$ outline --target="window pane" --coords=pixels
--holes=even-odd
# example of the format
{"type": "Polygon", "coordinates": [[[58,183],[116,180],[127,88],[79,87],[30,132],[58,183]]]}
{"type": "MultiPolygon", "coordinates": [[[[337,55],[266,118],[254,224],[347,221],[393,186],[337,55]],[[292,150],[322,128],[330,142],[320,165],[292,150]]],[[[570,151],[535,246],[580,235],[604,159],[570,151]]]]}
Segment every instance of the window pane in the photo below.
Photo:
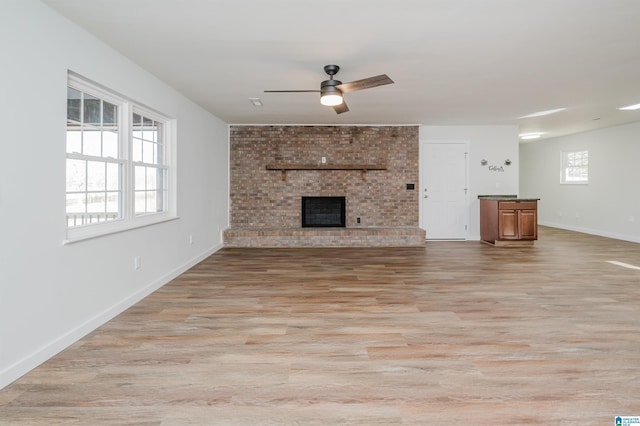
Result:
{"type": "Polygon", "coordinates": [[[144,141],[143,144],[143,156],[142,161],[149,164],[155,164],[155,143],[144,141]]]}
{"type": "Polygon", "coordinates": [[[103,151],[102,156],[106,157],[119,158],[118,151],[118,133],[114,131],[105,131],[102,135],[103,151]]]}
{"type": "Polygon", "coordinates": [[[156,141],[156,129],[155,125],[156,123],[151,120],[145,118],[144,121],[144,129],[143,138],[147,141],[152,141],[152,142],[156,141]]]}
{"type": "Polygon", "coordinates": [[[110,103],[103,100],[103,126],[113,126],[117,124],[117,109],[116,105],[110,103]]]}
{"type": "Polygon", "coordinates": [[[106,176],[106,164],[102,162],[88,161],[87,164],[87,189],[90,191],[100,191],[106,189],[106,184],[105,180],[106,176]]]}
{"type": "Polygon", "coordinates": [[[67,92],[67,120],[69,120],[78,123],[81,121],[81,116],[80,112],[81,108],[81,92],[75,89],[68,87],[67,92]]]}
{"type": "Polygon", "coordinates": [[[155,190],[157,187],[156,181],[157,175],[158,170],[154,168],[150,167],[149,167],[147,168],[146,169],[146,189],[151,190],[155,190]]]}
{"type": "Polygon", "coordinates": [[[102,156],[101,143],[101,130],[90,127],[82,132],[83,149],[82,153],[86,155],[97,156],[102,156]]]}
{"type": "Polygon", "coordinates": [[[147,212],[156,212],[161,211],[158,209],[157,202],[158,198],[157,196],[157,192],[155,191],[148,191],[147,194],[147,212]]]}
{"type": "Polygon", "coordinates": [[[83,123],[90,123],[96,125],[101,125],[101,100],[85,93],[84,98],[84,116],[83,123]]]}
{"type": "Polygon", "coordinates": [[[66,209],[67,213],[84,213],[86,206],[86,196],[85,192],[80,194],[67,194],[66,201],[66,209]]]}
{"type": "Polygon", "coordinates": [[[133,138],[132,143],[132,161],[137,162],[141,162],[142,160],[142,140],[137,138],[133,138]]]}
{"type": "Polygon", "coordinates": [[[82,134],[78,126],[67,127],[66,139],[67,143],[66,152],[69,153],[82,153],[82,145],[81,140],[82,134]]]}
{"type": "Polygon", "coordinates": [[[146,178],[145,167],[137,166],[135,168],[135,190],[138,191],[145,190],[146,188],[146,178]]]}
{"type": "Polygon", "coordinates": [[[109,191],[121,191],[120,182],[120,171],[121,167],[119,164],[109,163],[105,166],[107,167],[106,188],[109,191]]]}
{"type": "Polygon", "coordinates": [[[67,159],[66,168],[67,168],[66,179],[66,191],[71,192],[86,191],[86,168],[85,170],[86,162],[82,160],[67,159]]]}
{"type": "Polygon", "coordinates": [[[111,220],[119,218],[120,206],[120,192],[107,192],[106,213],[106,220],[111,220]]]}
{"type": "Polygon", "coordinates": [[[144,214],[146,211],[146,191],[136,191],[135,196],[135,212],[137,215],[140,214],[144,214]]]}
{"type": "Polygon", "coordinates": [[[83,225],[85,221],[85,200],[86,194],[68,194],[66,203],[67,205],[67,215],[66,215],[68,227],[83,225]]]}
{"type": "MultiPolygon", "coordinates": [[[[94,192],[92,193],[88,193],[87,200],[88,201],[87,206],[87,213],[104,213],[106,208],[106,198],[104,192],[94,192]]],[[[94,215],[95,222],[99,219],[100,216],[94,215]]]]}

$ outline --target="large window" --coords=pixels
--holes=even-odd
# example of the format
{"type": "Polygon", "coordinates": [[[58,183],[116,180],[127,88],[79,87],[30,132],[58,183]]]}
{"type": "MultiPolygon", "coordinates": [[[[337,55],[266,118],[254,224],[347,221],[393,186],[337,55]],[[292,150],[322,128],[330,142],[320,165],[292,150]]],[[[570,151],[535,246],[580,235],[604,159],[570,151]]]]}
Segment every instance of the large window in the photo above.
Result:
{"type": "Polygon", "coordinates": [[[170,190],[174,171],[171,152],[173,145],[173,121],[149,109],[83,79],[70,73],[67,91],[66,174],[66,211],[68,240],[81,239],[145,225],[174,217],[174,204],[175,194],[170,190]]]}
{"type": "Polygon", "coordinates": [[[561,177],[561,183],[566,184],[588,184],[588,150],[582,150],[580,151],[562,152],[561,177]]]}

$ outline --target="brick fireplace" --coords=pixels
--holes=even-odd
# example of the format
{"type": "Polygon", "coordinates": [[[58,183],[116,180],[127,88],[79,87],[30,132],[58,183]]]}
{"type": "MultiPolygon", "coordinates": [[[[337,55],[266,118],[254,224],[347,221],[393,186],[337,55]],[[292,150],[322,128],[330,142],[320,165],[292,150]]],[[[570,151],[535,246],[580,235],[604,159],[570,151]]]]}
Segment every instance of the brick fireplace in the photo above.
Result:
{"type": "Polygon", "coordinates": [[[230,126],[230,228],[224,231],[224,245],[232,247],[359,246],[425,246],[425,233],[418,226],[419,201],[418,196],[418,126],[230,126]],[[302,227],[302,197],[345,197],[344,227],[302,227]]]}

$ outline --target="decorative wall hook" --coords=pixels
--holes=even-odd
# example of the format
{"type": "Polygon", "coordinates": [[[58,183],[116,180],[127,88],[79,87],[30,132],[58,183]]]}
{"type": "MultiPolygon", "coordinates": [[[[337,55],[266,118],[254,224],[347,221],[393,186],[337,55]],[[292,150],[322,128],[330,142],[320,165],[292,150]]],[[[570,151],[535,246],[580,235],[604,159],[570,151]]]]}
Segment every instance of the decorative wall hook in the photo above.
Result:
{"type": "Polygon", "coordinates": [[[489,163],[488,162],[486,159],[482,159],[480,163],[482,167],[483,166],[485,166],[489,163]]]}
{"type": "Polygon", "coordinates": [[[512,163],[510,159],[506,159],[504,163],[506,166],[510,166],[512,163]]]}

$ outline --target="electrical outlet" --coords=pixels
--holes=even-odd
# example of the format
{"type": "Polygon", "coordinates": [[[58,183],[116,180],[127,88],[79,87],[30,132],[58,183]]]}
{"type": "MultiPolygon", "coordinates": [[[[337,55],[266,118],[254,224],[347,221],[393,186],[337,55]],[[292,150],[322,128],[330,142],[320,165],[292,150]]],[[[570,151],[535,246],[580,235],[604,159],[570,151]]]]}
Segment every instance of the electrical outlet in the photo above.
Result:
{"type": "Polygon", "coordinates": [[[189,244],[192,245],[194,241],[193,240],[193,235],[189,235],[189,244]]]}
{"type": "Polygon", "coordinates": [[[359,225],[361,223],[361,219],[359,216],[356,221],[359,225]]]}
{"type": "Polygon", "coordinates": [[[322,156],[324,157],[321,157],[321,162],[322,164],[326,164],[327,160],[326,161],[326,157],[322,156]]]}
{"type": "Polygon", "coordinates": [[[141,257],[139,256],[135,256],[134,259],[134,270],[139,270],[141,267],[141,257]]]}

